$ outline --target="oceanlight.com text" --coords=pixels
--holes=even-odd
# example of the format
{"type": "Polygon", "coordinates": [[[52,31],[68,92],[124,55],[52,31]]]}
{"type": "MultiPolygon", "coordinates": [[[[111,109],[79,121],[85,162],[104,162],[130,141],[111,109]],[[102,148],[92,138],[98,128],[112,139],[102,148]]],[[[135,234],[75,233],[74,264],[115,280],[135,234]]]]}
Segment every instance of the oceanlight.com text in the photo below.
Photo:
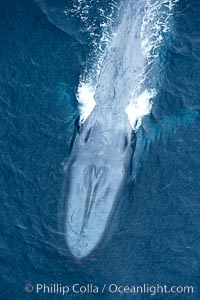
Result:
{"type": "Polygon", "coordinates": [[[93,283],[82,284],[76,283],[72,285],[56,283],[48,284],[42,283],[38,283],[34,285],[29,283],[25,285],[25,290],[27,293],[63,295],[72,294],[103,294],[105,293],[122,295],[120,294],[133,294],[131,295],[148,294],[152,296],[163,294],[195,294],[195,288],[190,285],[181,286],[181,285],[175,286],[177,285],[163,285],[157,284],[153,285],[149,284],[135,285],[122,285],[114,283],[105,284],[101,285],[91,284],[93,283]]]}

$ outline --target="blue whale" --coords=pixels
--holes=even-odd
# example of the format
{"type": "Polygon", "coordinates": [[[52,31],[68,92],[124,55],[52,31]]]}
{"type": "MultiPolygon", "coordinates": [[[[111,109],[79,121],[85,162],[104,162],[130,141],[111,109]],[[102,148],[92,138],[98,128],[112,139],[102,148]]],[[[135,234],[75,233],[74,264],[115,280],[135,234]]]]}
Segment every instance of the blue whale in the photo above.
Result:
{"type": "Polygon", "coordinates": [[[130,162],[132,155],[133,131],[125,108],[129,105],[134,87],[138,85],[141,79],[145,64],[145,58],[142,52],[140,35],[144,4],[143,1],[136,3],[129,1],[124,12],[123,18],[113,38],[102,65],[98,81],[94,95],[96,106],[84,123],[80,126],[80,130],[75,139],[68,164],[65,169],[66,183],[66,187],[64,195],[65,208],[64,223],[64,231],[67,244],[69,249],[73,256],[79,259],[86,257],[95,250],[101,241],[112,217],[115,210],[115,206],[123,195],[123,190],[130,172],[130,162]]]}

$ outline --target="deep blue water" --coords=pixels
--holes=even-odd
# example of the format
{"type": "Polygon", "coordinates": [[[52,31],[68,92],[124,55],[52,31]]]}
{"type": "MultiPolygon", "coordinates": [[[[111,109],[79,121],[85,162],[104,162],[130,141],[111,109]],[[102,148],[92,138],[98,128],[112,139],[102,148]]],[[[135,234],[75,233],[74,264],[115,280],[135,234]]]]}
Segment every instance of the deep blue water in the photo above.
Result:
{"type": "MultiPolygon", "coordinates": [[[[161,58],[164,63],[158,75],[160,79],[159,90],[151,116],[146,118],[138,134],[144,131],[145,139],[149,140],[149,147],[135,182],[127,186],[113,221],[112,227],[101,247],[91,258],[80,263],[75,262],[68,252],[63,237],[58,228],[59,208],[64,177],[63,164],[69,156],[71,140],[74,134],[78,112],[75,94],[78,86],[79,76],[83,70],[91,44],[90,38],[80,33],[78,21],[69,20],[65,23],[58,17],[57,21],[62,27],[57,26],[48,20],[38,1],[28,0],[1,0],[0,5],[0,106],[1,158],[0,163],[1,185],[1,227],[0,254],[1,262],[0,299],[57,299],[63,296],[35,294],[35,292],[28,294],[24,291],[25,284],[52,283],[73,284],[77,282],[81,284],[91,283],[99,285],[115,282],[123,285],[144,284],[192,285],[198,288],[200,277],[200,224],[199,191],[200,174],[199,141],[200,52],[199,25],[200,3],[196,0],[180,0],[175,9],[173,30],[161,58]],[[67,30],[62,30],[65,25],[67,30]]],[[[112,295],[107,293],[103,295],[67,295],[71,299],[151,299],[150,295],[112,295]]],[[[198,290],[192,295],[158,295],[151,298],[157,299],[187,299],[198,300],[200,294],[198,290]]],[[[50,6],[63,7],[63,2],[49,1],[50,6]]]]}

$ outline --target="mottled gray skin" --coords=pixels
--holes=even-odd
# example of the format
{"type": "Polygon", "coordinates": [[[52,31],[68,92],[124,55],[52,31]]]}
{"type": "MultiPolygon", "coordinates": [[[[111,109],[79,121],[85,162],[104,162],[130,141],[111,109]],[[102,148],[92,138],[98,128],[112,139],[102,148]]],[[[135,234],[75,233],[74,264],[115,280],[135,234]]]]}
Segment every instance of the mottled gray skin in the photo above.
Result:
{"type": "Polygon", "coordinates": [[[128,104],[132,90],[139,80],[139,75],[144,65],[144,58],[141,52],[141,46],[139,33],[141,25],[142,13],[141,9],[137,3],[137,7],[131,0],[127,7],[122,21],[113,40],[111,47],[108,51],[103,65],[95,95],[97,105],[92,113],[83,125],[81,132],[76,138],[72,151],[66,173],[67,189],[65,194],[66,210],[64,225],[65,234],[68,247],[73,255],[77,258],[82,258],[88,256],[96,247],[100,242],[111,218],[116,204],[122,191],[128,175],[132,151],[131,144],[131,127],[125,109],[128,104]]]}

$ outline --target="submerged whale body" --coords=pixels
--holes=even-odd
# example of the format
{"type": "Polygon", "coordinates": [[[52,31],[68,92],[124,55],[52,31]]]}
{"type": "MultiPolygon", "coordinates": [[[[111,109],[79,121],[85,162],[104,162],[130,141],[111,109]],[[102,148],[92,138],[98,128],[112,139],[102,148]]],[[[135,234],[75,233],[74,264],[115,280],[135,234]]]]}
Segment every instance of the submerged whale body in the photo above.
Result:
{"type": "Polygon", "coordinates": [[[140,34],[144,4],[142,0],[139,5],[130,1],[126,8],[123,18],[116,33],[113,37],[111,45],[107,52],[102,66],[94,96],[96,105],[93,111],[81,127],[81,132],[77,134],[66,170],[66,190],[64,194],[64,200],[66,209],[64,219],[64,231],[67,244],[70,251],[75,257],[80,259],[89,255],[97,246],[100,242],[112,217],[117,203],[122,196],[122,192],[129,174],[129,167],[132,154],[131,140],[132,130],[125,108],[128,106],[133,88],[138,84],[145,63],[145,59],[142,53],[140,34]]]}

